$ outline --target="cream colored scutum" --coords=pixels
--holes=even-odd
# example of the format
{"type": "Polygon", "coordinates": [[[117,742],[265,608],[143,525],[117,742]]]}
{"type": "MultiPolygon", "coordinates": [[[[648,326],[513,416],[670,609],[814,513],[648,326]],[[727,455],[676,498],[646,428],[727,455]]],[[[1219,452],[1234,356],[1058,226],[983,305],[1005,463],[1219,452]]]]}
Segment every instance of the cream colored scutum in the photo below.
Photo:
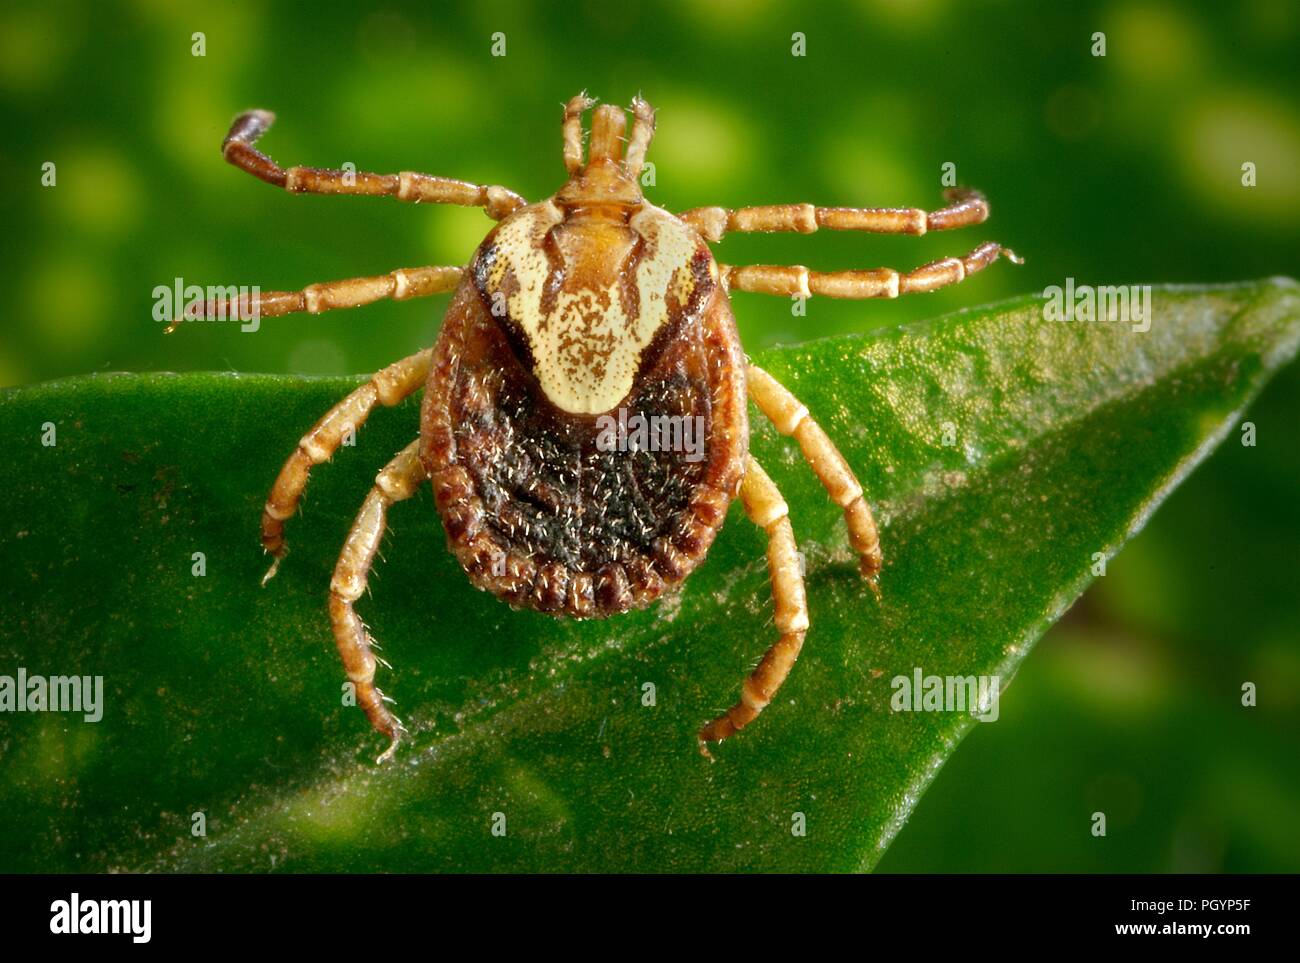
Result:
{"type": "MultiPolygon", "coordinates": [[[[695,284],[691,264],[700,240],[693,230],[663,210],[647,204],[628,221],[631,231],[621,252],[604,263],[600,284],[581,288],[565,282],[546,313],[540,305],[551,268],[544,249],[547,233],[561,223],[564,215],[556,205],[548,201],[520,211],[502,223],[495,236],[496,259],[485,278],[489,305],[509,274],[513,281],[506,290],[506,310],[528,341],[533,360],[533,370],[546,397],[561,410],[576,414],[598,414],[612,410],[631,392],[644,350],[669,319],[668,292],[676,303],[685,305],[695,284]],[[643,246],[634,276],[639,303],[638,317],[628,318],[620,291],[618,269],[634,246],[638,234],[643,246]]],[[[582,235],[566,235],[562,228],[556,235],[556,247],[565,264],[565,274],[581,255],[582,235]]]]}

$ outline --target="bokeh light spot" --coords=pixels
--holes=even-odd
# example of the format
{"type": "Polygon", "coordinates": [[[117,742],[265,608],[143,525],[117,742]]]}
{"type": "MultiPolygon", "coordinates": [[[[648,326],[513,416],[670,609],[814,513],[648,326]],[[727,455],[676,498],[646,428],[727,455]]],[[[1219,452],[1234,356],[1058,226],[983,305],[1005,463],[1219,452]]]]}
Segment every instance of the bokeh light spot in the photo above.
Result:
{"type": "Polygon", "coordinates": [[[101,338],[106,321],[106,310],[118,303],[107,266],[79,255],[63,256],[40,263],[27,280],[28,315],[32,321],[37,339],[56,356],[72,358],[85,353],[101,338]]]}
{"type": "Polygon", "coordinates": [[[478,208],[457,207],[448,205],[421,211],[425,218],[425,250],[414,259],[425,258],[429,263],[444,265],[466,265],[479,245],[495,224],[478,208]]]}
{"type": "Polygon", "coordinates": [[[926,29],[938,23],[950,13],[948,0],[861,0],[860,6],[871,24],[877,28],[884,27],[915,30],[926,29]]]}
{"type": "Polygon", "coordinates": [[[1300,210],[1300,126],[1294,109],[1277,105],[1252,92],[1219,98],[1192,107],[1182,124],[1178,154],[1183,162],[1183,174],[1192,188],[1221,213],[1245,222],[1290,225],[1300,210]],[[1242,163],[1256,164],[1256,187],[1242,185],[1242,163]]]}
{"type": "Polygon", "coordinates": [[[110,149],[97,146],[83,146],[59,152],[55,160],[58,165],[58,185],[51,193],[61,215],[73,226],[106,237],[123,234],[137,221],[142,194],[133,167],[122,157],[110,149]]]}
{"type": "Polygon", "coordinates": [[[1204,70],[1209,59],[1198,24],[1186,13],[1166,3],[1119,3],[1102,19],[1108,40],[1107,60],[1122,72],[1130,82],[1159,83],[1177,83],[1181,79],[1204,70]]]}
{"type": "Polygon", "coordinates": [[[835,133],[818,152],[835,203],[850,206],[904,206],[929,203],[939,196],[940,169],[936,166],[932,171],[922,172],[908,166],[895,147],[861,135],[835,133]],[[924,172],[932,175],[928,190],[921,176],[924,172]]]}
{"type": "Polygon", "coordinates": [[[48,7],[20,6],[0,13],[0,89],[14,92],[31,93],[47,86],[58,77],[67,58],[72,36],[66,24],[57,22],[54,16],[55,11],[48,7]]]}
{"type": "MultiPolygon", "coordinates": [[[[671,117],[671,123],[661,123],[656,134],[652,158],[656,164],[656,182],[661,191],[669,184],[673,195],[695,192],[702,194],[720,189],[732,183],[750,166],[745,160],[754,149],[754,138],[742,119],[730,107],[718,102],[687,96],[662,97],[663,103],[656,104],[663,118],[671,117]]],[[[698,203],[717,203],[706,198],[698,203]]]]}

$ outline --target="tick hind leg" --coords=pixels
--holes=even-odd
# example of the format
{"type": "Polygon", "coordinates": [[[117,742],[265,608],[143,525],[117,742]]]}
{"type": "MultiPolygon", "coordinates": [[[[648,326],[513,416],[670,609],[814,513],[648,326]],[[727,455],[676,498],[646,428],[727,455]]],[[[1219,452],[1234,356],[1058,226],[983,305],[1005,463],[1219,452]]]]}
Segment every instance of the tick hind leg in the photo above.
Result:
{"type": "Polygon", "coordinates": [[[742,685],[740,701],[700,730],[701,751],[708,755],[703,743],[723,740],[753,721],[771,701],[791,670],[801,650],[809,625],[803,575],[786,503],[772,480],[751,455],[748,459],[740,495],[748,517],[768,534],[767,556],[774,603],[774,623],[780,635],[742,685]]]}
{"type": "Polygon", "coordinates": [[[795,438],[805,458],[833,501],[843,509],[852,547],[859,557],[861,574],[874,581],[883,564],[876,523],[856,476],[834,444],[793,394],[763,369],[750,364],[747,373],[747,381],[750,394],[755,403],[781,434],[795,438]]]}
{"type": "Polygon", "coordinates": [[[284,464],[269,494],[262,517],[261,538],[264,549],[274,556],[274,561],[263,579],[263,585],[275,575],[280,561],[287,552],[284,536],[284,524],[296,511],[313,466],[330,459],[346,437],[360,427],[377,404],[394,406],[423,386],[431,365],[432,349],[427,349],[384,368],[327,412],[300,440],[297,448],[284,464]]]}
{"type": "Polygon", "coordinates": [[[354,603],[366,589],[368,575],[386,527],[387,512],[393,503],[412,497],[426,476],[418,456],[419,439],[401,451],[377,476],[374,486],[364,502],[342,548],[330,585],[329,610],[333,634],[348,678],[355,685],[357,701],[376,731],[390,738],[390,745],[377,761],[381,763],[393,757],[404,728],[400,720],[389,710],[386,699],[374,683],[377,660],[372,651],[374,644],[364,624],[353,608],[354,603]]]}

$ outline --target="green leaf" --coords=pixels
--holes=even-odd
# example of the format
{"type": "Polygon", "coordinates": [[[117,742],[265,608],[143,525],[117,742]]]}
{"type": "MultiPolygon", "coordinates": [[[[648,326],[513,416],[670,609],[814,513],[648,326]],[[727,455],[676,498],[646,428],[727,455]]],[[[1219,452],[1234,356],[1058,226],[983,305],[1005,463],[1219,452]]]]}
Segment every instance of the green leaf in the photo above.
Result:
{"type": "Polygon", "coordinates": [[[334,556],[376,470],[417,432],[417,403],[375,413],[356,445],[316,471],[279,577],[263,589],[257,518],[268,487],[301,431],[357,381],[221,374],[90,376],[0,395],[0,425],[10,445],[0,473],[7,504],[0,553],[0,674],[103,675],[103,720],[53,712],[0,715],[0,870],[853,870],[871,868],[974,719],[966,712],[891,712],[894,676],[999,676],[1004,687],[1035,641],[1086,587],[1096,558],[1115,553],[1177,482],[1237,425],[1241,411],[1300,341],[1300,294],[1292,281],[1155,291],[1153,327],[1142,334],[1121,323],[1044,321],[1041,300],[1026,298],[868,337],[839,338],[773,351],[757,359],[802,398],[856,468],[881,521],[886,562],[878,604],[854,571],[841,519],[791,445],[754,415],[753,450],[785,492],[807,567],[812,627],[802,658],[775,702],[755,725],[704,759],[694,746],[697,726],[734,700],[743,674],[773,638],[762,536],[738,509],[679,599],[603,623],[572,623],[512,610],[471,588],[448,553],[428,494],[394,508],[385,560],[360,608],[396,669],[380,678],[414,732],[393,766],[372,763],[383,742],[341,698],[343,678],[323,605],[334,556]],[[192,575],[194,552],[205,554],[206,576],[192,575]],[[192,836],[195,812],[205,814],[206,836],[192,836]],[[506,815],[506,836],[491,834],[496,812],[506,815]],[[655,684],[656,705],[642,705],[643,684],[655,684]],[[44,425],[54,424],[57,444],[42,445],[44,425]],[[805,814],[806,836],[792,833],[796,813],[805,814]]]}

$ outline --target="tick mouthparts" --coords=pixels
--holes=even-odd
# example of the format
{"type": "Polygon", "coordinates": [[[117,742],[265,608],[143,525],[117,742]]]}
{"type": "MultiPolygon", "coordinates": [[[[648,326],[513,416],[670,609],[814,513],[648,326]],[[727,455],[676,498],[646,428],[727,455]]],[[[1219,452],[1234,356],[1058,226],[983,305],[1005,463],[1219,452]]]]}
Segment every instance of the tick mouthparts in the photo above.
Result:
{"type": "Polygon", "coordinates": [[[619,161],[622,156],[622,145],[626,127],[626,118],[624,110],[611,104],[605,104],[596,108],[592,117],[588,161],[588,165],[604,159],[619,161]]]}

